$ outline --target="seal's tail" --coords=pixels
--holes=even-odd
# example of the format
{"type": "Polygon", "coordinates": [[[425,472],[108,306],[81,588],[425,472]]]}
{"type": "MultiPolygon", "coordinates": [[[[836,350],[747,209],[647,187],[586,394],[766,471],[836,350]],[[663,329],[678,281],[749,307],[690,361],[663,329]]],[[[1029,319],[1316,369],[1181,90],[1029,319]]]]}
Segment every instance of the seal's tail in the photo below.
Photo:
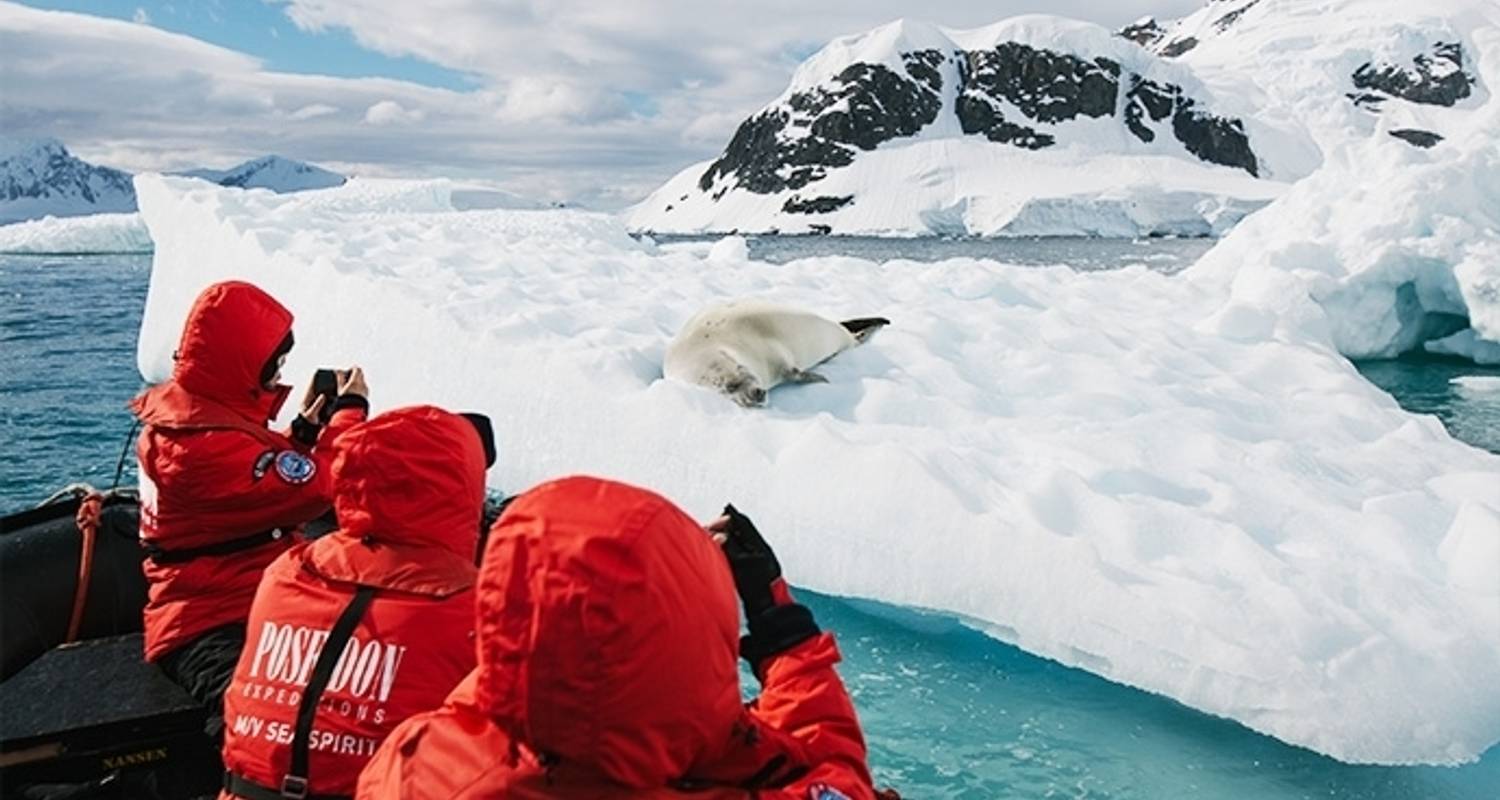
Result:
{"type": "Polygon", "coordinates": [[[841,325],[855,338],[857,342],[862,344],[875,334],[878,330],[891,323],[888,319],[881,317],[872,317],[868,318],[860,318],[842,321],[841,325]]]}

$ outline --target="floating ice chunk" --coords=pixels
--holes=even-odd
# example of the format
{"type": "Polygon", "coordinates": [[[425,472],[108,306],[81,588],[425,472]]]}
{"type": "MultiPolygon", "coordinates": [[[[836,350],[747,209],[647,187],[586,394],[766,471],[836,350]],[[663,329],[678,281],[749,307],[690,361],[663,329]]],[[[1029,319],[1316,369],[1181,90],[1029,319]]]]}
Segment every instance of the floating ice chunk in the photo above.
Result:
{"type": "Polygon", "coordinates": [[[0,253],[33,254],[150,253],[154,246],[145,225],[138,213],[110,213],[64,218],[50,217],[0,226],[0,253]]]}
{"type": "Polygon", "coordinates": [[[738,236],[727,236],[714,243],[708,253],[707,257],[710,262],[725,264],[733,264],[746,262],[749,258],[748,243],[744,237],[738,236]]]}
{"type": "Polygon", "coordinates": [[[1450,383],[1466,391],[1476,393],[1488,393],[1493,392],[1500,393],[1500,377],[1490,376],[1460,376],[1451,379],[1450,383]]]}
{"type": "Polygon", "coordinates": [[[1465,329],[1457,333],[1444,338],[1427,341],[1424,345],[1425,350],[1430,353],[1463,357],[1482,365],[1500,365],[1500,342],[1481,340],[1473,329],[1465,329]]]}

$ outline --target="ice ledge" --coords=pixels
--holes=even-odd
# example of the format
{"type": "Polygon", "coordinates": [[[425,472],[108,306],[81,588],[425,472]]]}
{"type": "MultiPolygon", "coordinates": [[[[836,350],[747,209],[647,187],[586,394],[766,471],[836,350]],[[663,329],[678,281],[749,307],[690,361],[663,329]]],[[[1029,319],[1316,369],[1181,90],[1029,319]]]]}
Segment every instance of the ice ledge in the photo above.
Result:
{"type": "MultiPolygon", "coordinates": [[[[1151,691],[1345,761],[1396,764],[1469,762],[1500,739],[1500,601],[1486,592],[1484,556],[1500,538],[1500,459],[1452,440],[1435,420],[1406,414],[1335,353],[1316,304],[1248,305],[1244,287],[1133,270],[1087,275],[961,259],[926,266],[819,257],[775,266],[635,243],[614,217],[566,211],[445,211],[443,193],[429,184],[341,188],[291,197],[217,189],[197,182],[138,177],[144,217],[157,247],[139,349],[143,375],[163,378],[188,304],[203,285],[231,276],[256,281],[296,313],[298,337],[286,374],[354,361],[367,367],[378,408],[427,401],[492,415],[504,454],[490,480],[512,491],[563,473],[591,472],[653,486],[705,519],[729,499],[747,510],[775,541],[793,581],[819,591],[930,609],[981,622],[1030,651],[1151,691]],[[871,345],[841,355],[826,367],[831,383],[776,390],[769,409],[751,414],[712,394],[660,379],[664,342],[705,303],[751,295],[844,315],[884,314],[896,322],[871,345]]],[[[1298,285],[1264,280],[1265,300],[1298,285]]]]}

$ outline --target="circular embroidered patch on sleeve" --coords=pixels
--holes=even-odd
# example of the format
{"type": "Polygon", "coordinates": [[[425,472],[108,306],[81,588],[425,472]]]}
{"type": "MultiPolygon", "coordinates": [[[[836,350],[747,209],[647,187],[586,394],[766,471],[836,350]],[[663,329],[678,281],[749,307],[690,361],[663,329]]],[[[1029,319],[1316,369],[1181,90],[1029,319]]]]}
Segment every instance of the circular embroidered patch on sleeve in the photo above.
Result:
{"type": "Polygon", "coordinates": [[[295,451],[288,450],[279,452],[275,459],[275,471],[282,480],[292,484],[305,484],[316,474],[316,466],[312,459],[305,455],[295,451]]]}

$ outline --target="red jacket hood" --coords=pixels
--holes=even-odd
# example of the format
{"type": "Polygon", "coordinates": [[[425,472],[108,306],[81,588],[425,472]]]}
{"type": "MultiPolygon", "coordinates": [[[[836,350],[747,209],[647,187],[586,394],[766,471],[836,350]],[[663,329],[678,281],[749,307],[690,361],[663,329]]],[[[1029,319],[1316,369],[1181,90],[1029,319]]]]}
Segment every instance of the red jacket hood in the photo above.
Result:
{"type": "Polygon", "coordinates": [[[177,351],[171,381],[150,389],[132,404],[146,423],[169,426],[190,424],[199,427],[223,426],[229,424],[225,411],[261,426],[274,417],[289,391],[287,387],[263,388],[260,373],[292,328],[293,317],[290,311],[260,288],[242,281],[229,281],[212,284],[199,295],[189,313],[177,351]]]}
{"type": "Polygon", "coordinates": [[[699,524],[666,499],[642,489],[594,478],[574,477],[546,483],[511,503],[491,534],[479,578],[477,702],[503,729],[535,750],[592,765],[616,782],[635,788],[661,787],[721,752],[742,714],[737,668],[738,612],[733,582],[724,557],[699,524]]]}
{"type": "Polygon", "coordinates": [[[334,442],[333,479],[334,507],[340,529],[314,543],[309,556],[314,569],[325,577],[427,594],[445,595],[471,587],[475,572],[474,561],[485,494],[485,456],[479,434],[465,418],[432,406],[415,406],[390,411],[350,429],[334,442]]]}

